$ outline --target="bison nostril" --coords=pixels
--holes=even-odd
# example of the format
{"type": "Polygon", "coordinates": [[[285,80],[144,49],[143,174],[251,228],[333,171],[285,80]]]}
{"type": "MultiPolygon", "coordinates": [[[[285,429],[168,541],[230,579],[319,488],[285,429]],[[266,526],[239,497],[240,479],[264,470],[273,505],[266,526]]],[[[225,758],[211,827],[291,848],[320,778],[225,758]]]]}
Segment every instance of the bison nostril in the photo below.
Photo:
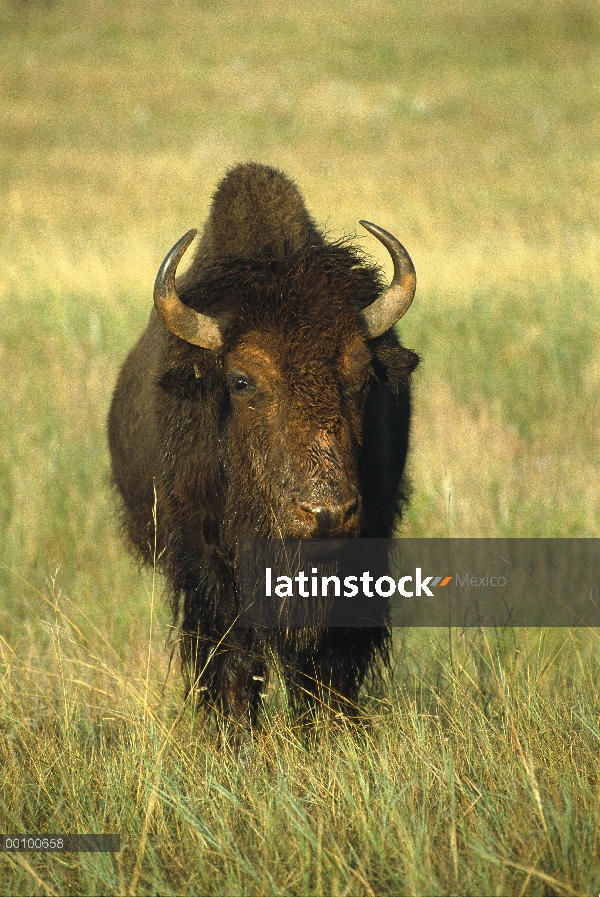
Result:
{"type": "Polygon", "coordinates": [[[359,499],[357,495],[354,498],[345,503],[337,505],[318,505],[306,502],[299,502],[300,509],[314,518],[316,525],[316,535],[325,535],[332,530],[339,528],[359,509],[359,499]]]}
{"type": "Polygon", "coordinates": [[[329,509],[323,506],[319,506],[306,503],[300,503],[300,509],[311,516],[315,522],[315,534],[318,536],[326,534],[332,528],[332,524],[331,520],[332,516],[329,509]]]}
{"type": "Polygon", "coordinates": [[[349,501],[343,508],[344,520],[346,520],[358,511],[360,502],[357,495],[353,500],[349,501]]]}

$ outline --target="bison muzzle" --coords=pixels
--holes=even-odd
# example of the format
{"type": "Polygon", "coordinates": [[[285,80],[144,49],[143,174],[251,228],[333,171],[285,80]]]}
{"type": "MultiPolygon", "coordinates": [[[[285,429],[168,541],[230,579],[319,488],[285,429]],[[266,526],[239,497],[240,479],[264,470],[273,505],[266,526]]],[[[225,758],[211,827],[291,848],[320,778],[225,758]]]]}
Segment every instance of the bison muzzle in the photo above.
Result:
{"type": "Polygon", "coordinates": [[[390,233],[368,222],[360,222],[390,253],[395,274],[386,288],[379,273],[348,241],[329,242],[308,214],[296,185],[276,169],[252,163],[232,168],[216,189],[207,223],[189,269],[176,280],[176,267],[197,232],[189,231],[169,252],[157,274],[150,322],[122,368],[113,398],[108,424],[113,480],[122,500],[124,530],[134,551],[148,564],[158,559],[169,587],[187,685],[230,720],[253,725],[271,658],[277,659],[285,673],[292,702],[302,708],[321,701],[340,710],[354,709],[364,676],[388,656],[388,628],[301,627],[295,630],[234,627],[240,607],[237,574],[239,540],[243,538],[389,537],[404,501],[403,476],[409,433],[409,378],[419,358],[399,343],[393,328],[412,302],[416,284],[415,270],[405,249],[390,233]]]}

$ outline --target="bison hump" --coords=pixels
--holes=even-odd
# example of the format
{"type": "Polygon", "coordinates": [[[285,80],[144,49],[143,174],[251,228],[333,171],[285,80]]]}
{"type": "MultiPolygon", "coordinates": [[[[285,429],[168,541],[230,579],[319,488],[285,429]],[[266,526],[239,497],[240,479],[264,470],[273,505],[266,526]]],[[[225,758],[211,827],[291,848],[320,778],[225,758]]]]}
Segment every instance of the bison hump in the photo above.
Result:
{"type": "Polygon", "coordinates": [[[301,195],[295,184],[281,172],[274,168],[256,163],[244,163],[232,168],[217,187],[198,252],[198,260],[203,266],[224,257],[250,257],[267,255],[279,258],[302,249],[308,244],[322,241],[315,224],[306,209],[301,195]]]}

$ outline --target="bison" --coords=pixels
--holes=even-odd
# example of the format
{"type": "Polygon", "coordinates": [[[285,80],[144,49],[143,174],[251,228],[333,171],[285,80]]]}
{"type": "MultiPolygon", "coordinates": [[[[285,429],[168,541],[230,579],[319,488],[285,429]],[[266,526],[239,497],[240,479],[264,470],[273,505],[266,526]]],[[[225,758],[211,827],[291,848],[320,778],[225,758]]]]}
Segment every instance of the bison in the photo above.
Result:
{"type": "Polygon", "coordinates": [[[312,219],[294,182],[274,168],[251,163],[233,167],[218,185],[201,240],[188,270],[175,281],[177,266],[197,231],[191,230],[174,245],[157,272],[150,323],[122,367],[107,421],[114,483],[121,498],[124,529],[131,547],[145,563],[159,562],[168,583],[186,683],[227,720],[254,726],[270,659],[277,659],[285,672],[292,703],[306,709],[321,700],[338,711],[354,707],[364,677],[389,656],[388,628],[301,627],[294,630],[233,626],[239,611],[238,546],[241,538],[389,537],[405,498],[403,475],[408,444],[410,409],[409,380],[419,356],[401,346],[392,328],[410,306],[416,287],[415,269],[405,249],[391,234],[371,223],[360,223],[389,250],[395,273],[387,289],[379,273],[348,240],[329,242],[312,219]]]}

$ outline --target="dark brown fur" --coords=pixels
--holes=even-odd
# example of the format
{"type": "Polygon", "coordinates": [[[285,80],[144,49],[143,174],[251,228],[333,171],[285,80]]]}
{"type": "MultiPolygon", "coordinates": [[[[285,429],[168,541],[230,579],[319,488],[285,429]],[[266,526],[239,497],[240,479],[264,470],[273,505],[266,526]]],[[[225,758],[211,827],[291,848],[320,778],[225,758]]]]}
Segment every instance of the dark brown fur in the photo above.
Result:
{"type": "Polygon", "coordinates": [[[239,538],[334,536],[389,537],[403,499],[402,481],[409,431],[409,376],[418,361],[414,353],[401,347],[393,331],[367,342],[359,314],[383,289],[378,273],[347,243],[327,243],[306,211],[298,189],[279,171],[250,163],[234,168],[218,186],[203,237],[189,271],[177,281],[181,300],[198,311],[229,316],[222,352],[216,353],[186,343],[166,330],[155,312],[120,373],[109,417],[109,437],[114,481],[122,497],[125,527],[132,545],[145,562],[152,563],[154,538],[153,507],[156,488],[158,553],[171,590],[175,623],[181,626],[181,657],[191,681],[201,676],[202,695],[232,718],[255,721],[258,700],[269,652],[275,651],[287,670],[293,699],[302,704],[302,696],[328,686],[338,705],[356,701],[360,685],[379,655],[385,657],[388,631],[379,629],[321,629],[292,638],[278,630],[230,629],[240,607],[235,574],[239,538]],[[240,374],[249,386],[240,391],[240,374]]]}

